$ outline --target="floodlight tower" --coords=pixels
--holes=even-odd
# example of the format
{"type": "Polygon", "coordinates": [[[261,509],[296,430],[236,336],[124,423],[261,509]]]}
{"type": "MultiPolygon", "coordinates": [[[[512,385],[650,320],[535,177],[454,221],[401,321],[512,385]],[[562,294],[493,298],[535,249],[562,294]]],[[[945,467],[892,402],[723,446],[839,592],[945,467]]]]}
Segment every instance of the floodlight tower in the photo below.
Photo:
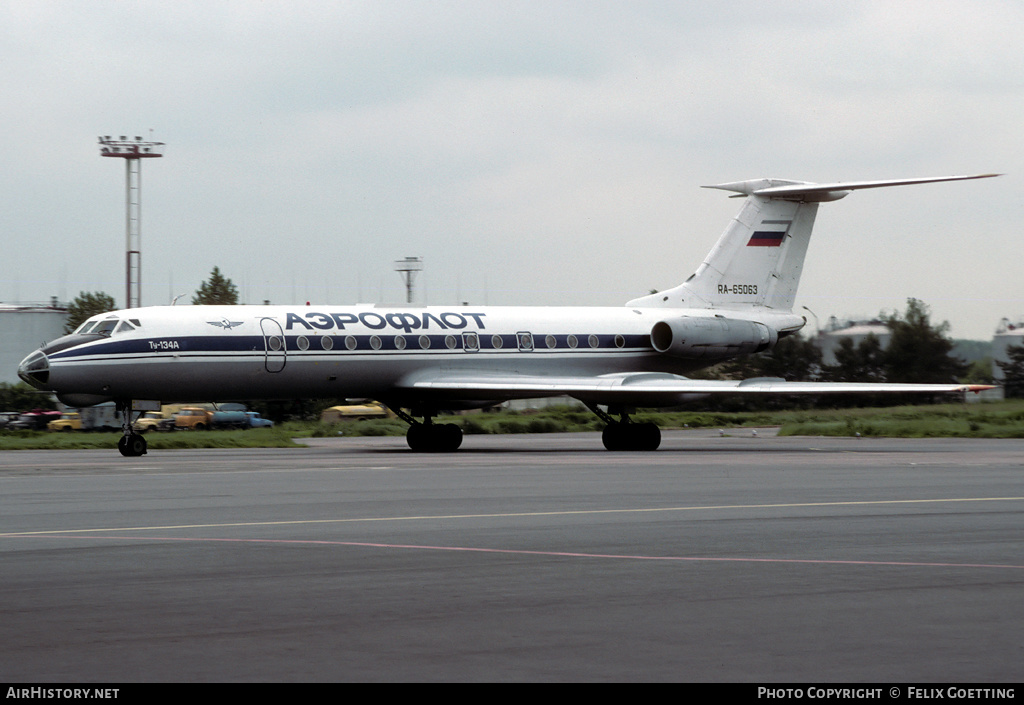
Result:
{"type": "Polygon", "coordinates": [[[423,267],[423,261],[421,257],[407,257],[400,260],[396,260],[394,264],[394,269],[402,275],[405,282],[407,293],[407,303],[412,303],[413,295],[413,280],[416,272],[422,271],[423,267]]]}
{"type": "Polygon", "coordinates": [[[99,136],[101,156],[125,159],[126,166],[126,308],[138,308],[141,303],[141,158],[162,158],[164,143],[143,140],[139,135],[132,140],[122,135],[118,140],[108,136],[99,136]]]}

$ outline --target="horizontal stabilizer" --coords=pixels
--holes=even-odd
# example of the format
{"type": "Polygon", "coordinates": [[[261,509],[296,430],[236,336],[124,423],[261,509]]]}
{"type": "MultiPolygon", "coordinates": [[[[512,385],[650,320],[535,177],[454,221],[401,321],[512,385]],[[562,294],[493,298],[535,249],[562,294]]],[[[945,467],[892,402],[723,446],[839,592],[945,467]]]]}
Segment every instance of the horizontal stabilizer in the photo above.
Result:
{"type": "Polygon", "coordinates": [[[776,199],[803,201],[827,201],[838,200],[854,190],[949,181],[969,180],[996,177],[1002,174],[989,173],[985,174],[891,180],[841,182],[821,184],[774,179],[760,179],[705,186],[703,187],[732,191],[748,196],[758,196],[776,199]]]}

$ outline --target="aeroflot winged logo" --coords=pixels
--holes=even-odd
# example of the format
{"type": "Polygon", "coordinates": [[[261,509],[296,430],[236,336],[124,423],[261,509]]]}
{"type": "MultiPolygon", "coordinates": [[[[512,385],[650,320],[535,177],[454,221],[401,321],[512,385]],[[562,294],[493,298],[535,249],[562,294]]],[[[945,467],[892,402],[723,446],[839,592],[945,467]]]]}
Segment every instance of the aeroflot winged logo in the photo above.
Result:
{"type": "Polygon", "coordinates": [[[224,328],[225,330],[229,330],[234,327],[242,325],[243,322],[240,321],[236,322],[232,322],[225,318],[224,318],[219,321],[207,321],[208,324],[218,327],[224,328]]]}

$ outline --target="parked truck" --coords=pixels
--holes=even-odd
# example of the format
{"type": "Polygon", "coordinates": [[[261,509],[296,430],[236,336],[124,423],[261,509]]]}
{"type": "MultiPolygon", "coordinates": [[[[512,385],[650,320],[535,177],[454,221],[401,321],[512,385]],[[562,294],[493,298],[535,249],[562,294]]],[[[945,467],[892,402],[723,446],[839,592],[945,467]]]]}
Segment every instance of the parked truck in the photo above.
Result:
{"type": "Polygon", "coordinates": [[[336,423],[351,420],[362,420],[374,418],[396,418],[395,414],[378,401],[368,401],[364,403],[358,403],[331,407],[323,411],[321,415],[321,421],[325,423],[336,423]]]}
{"type": "Polygon", "coordinates": [[[273,427],[272,421],[261,418],[257,412],[247,411],[240,409],[230,409],[214,410],[197,407],[183,407],[175,417],[175,429],[180,430],[237,429],[245,429],[257,427],[273,427]]]}
{"type": "Polygon", "coordinates": [[[173,414],[177,412],[177,408],[173,411],[147,411],[133,423],[133,429],[136,433],[143,434],[152,431],[171,431],[175,430],[175,420],[173,414]]]}
{"type": "Polygon", "coordinates": [[[68,432],[76,430],[118,430],[121,426],[121,420],[114,403],[110,402],[79,409],[67,408],[58,418],[47,423],[47,430],[56,431],[68,432]]]}

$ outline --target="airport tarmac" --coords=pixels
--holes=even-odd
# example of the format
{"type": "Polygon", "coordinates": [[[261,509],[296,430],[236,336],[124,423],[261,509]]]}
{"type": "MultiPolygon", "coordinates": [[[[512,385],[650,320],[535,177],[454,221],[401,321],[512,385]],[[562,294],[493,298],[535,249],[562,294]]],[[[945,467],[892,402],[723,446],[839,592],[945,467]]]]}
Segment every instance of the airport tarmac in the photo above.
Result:
{"type": "Polygon", "coordinates": [[[778,438],[772,432],[667,431],[659,452],[608,453],[597,434],[470,436],[455,455],[412,454],[402,438],[320,438],[304,449],[154,451],[142,458],[123,458],[115,451],[9,451],[0,455],[0,681],[26,683],[292,681],[631,681],[981,683],[1021,681],[1024,674],[1024,440],[778,438]]]}

